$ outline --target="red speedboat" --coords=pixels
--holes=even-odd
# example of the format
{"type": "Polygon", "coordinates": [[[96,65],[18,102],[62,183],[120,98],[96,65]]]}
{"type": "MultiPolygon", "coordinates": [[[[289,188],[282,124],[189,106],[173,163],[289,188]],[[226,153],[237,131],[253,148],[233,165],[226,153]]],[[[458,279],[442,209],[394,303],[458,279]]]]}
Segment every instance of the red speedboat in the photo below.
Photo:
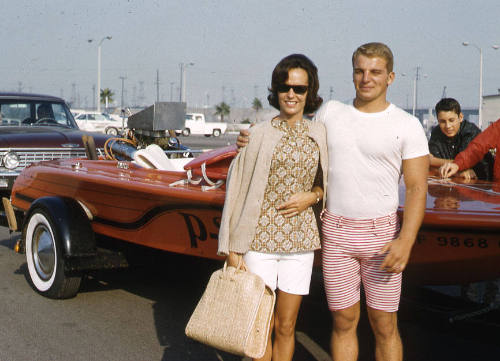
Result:
{"type": "MultiPolygon", "coordinates": [[[[15,182],[10,202],[5,202],[6,208],[11,210],[10,227],[22,230],[23,235],[18,248],[25,252],[31,281],[38,292],[49,297],[61,298],[75,296],[83,273],[90,269],[119,266],[124,261],[111,249],[100,244],[103,238],[127,242],[166,251],[201,257],[216,258],[218,232],[225,194],[225,181],[229,164],[236,153],[235,147],[226,147],[205,154],[188,162],[174,159],[163,162],[135,157],[136,161],[123,161],[76,159],[42,162],[25,169],[15,182]]],[[[500,277],[500,185],[486,182],[464,183],[458,180],[446,181],[430,176],[425,217],[406,272],[408,279],[423,284],[455,284],[500,277]]],[[[400,200],[404,203],[404,183],[400,184],[400,200]]]]}

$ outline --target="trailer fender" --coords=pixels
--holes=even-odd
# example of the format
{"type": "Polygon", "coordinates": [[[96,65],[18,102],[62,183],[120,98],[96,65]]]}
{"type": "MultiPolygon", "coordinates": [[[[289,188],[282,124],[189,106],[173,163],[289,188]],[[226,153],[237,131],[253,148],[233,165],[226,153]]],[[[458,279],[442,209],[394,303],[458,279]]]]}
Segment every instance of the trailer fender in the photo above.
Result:
{"type": "Polygon", "coordinates": [[[96,256],[97,250],[95,236],[90,224],[88,217],[85,211],[77,201],[70,198],[53,196],[47,196],[35,200],[31,205],[26,215],[25,220],[29,219],[34,210],[39,209],[43,209],[52,216],[54,230],[56,237],[61,243],[61,249],[65,257],[79,257],[96,256]]]}

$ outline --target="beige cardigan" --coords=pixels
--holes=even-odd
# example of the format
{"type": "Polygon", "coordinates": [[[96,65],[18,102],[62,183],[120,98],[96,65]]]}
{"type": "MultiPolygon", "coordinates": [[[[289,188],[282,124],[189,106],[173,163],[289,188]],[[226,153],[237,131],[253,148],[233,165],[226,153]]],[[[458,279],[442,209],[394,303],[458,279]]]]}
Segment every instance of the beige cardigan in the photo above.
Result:
{"type": "MultiPolygon", "coordinates": [[[[225,201],[219,233],[218,255],[228,255],[230,251],[243,254],[248,251],[254,237],[268,180],[271,162],[275,147],[283,136],[283,132],[272,126],[271,121],[267,121],[258,124],[250,129],[251,134],[249,144],[241,150],[232,162],[228,174],[225,201]]],[[[306,120],[309,128],[308,136],[318,144],[320,155],[320,163],[323,175],[323,189],[324,193],[322,206],[325,207],[328,167],[328,155],[326,137],[326,130],[323,123],[306,120]]]]}

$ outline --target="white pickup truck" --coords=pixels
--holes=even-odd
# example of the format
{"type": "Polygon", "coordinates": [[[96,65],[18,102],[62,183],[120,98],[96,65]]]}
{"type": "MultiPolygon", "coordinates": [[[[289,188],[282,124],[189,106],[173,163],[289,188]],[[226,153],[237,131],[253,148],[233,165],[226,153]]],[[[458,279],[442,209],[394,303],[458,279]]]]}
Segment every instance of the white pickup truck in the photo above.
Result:
{"type": "Polygon", "coordinates": [[[204,114],[200,113],[186,113],[184,129],[180,130],[176,130],[176,133],[181,134],[184,136],[188,136],[191,134],[202,134],[208,137],[211,136],[217,137],[225,133],[227,128],[227,124],[222,122],[206,122],[204,114]]]}

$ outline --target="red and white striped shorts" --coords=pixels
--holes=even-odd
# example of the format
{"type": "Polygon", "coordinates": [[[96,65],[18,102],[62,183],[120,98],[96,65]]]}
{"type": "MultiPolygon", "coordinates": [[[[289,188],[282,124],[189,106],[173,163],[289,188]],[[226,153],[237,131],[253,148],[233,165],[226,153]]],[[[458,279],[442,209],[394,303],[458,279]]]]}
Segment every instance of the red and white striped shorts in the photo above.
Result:
{"type": "Polygon", "coordinates": [[[394,312],[398,310],[401,291],[402,273],[391,273],[379,268],[385,258],[385,254],[376,254],[382,249],[384,245],[397,237],[399,230],[399,221],[396,213],[383,217],[371,219],[354,219],[344,217],[325,211],[323,215],[322,231],[323,235],[322,254],[324,283],[329,309],[333,311],[344,309],[354,305],[360,300],[360,287],[363,282],[367,305],[371,308],[388,312],[394,312]]]}

